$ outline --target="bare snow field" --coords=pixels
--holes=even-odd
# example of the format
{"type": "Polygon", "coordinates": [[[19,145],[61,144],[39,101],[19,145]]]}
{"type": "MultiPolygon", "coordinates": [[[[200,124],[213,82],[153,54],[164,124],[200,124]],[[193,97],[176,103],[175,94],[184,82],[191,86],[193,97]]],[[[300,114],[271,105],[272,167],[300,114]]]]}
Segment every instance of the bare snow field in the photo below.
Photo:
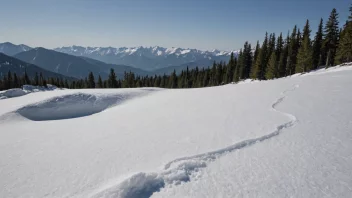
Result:
{"type": "Polygon", "coordinates": [[[115,197],[128,198],[157,197],[337,197],[352,197],[352,65],[319,70],[305,74],[267,81],[247,81],[223,86],[197,89],[176,89],[172,90],[155,88],[118,89],[62,90],[41,91],[3,97],[0,103],[0,197],[115,197]]]}

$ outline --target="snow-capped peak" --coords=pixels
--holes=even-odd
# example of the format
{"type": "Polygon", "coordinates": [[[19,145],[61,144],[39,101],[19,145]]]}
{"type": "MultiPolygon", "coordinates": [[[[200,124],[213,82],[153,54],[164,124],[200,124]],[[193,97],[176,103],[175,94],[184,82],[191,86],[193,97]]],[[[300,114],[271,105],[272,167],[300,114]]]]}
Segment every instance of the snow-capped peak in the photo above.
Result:
{"type": "Polygon", "coordinates": [[[54,50],[76,56],[84,56],[105,62],[115,64],[122,64],[144,69],[151,70],[171,66],[177,66],[185,64],[198,64],[204,66],[210,66],[213,61],[220,62],[218,61],[223,61],[227,62],[232,52],[236,53],[236,51],[223,51],[215,49],[211,51],[188,48],[172,47],[167,48],[159,46],[155,46],[145,47],[141,46],[133,47],[121,47],[117,48],[113,47],[91,47],[72,46],[68,47],[55,48],[54,50]]]}
{"type": "Polygon", "coordinates": [[[151,54],[155,56],[162,56],[174,54],[179,55],[183,55],[191,53],[194,54],[202,54],[216,56],[230,55],[232,51],[223,51],[215,49],[211,51],[206,51],[194,49],[174,47],[168,48],[158,46],[148,47],[139,46],[137,47],[122,47],[118,48],[110,47],[83,47],[73,45],[69,47],[65,47],[55,48],[54,50],[66,53],[78,53],[84,55],[93,54],[95,53],[103,55],[109,55],[113,54],[118,55],[131,55],[138,52],[138,53],[143,55],[146,54],[151,54]]]}

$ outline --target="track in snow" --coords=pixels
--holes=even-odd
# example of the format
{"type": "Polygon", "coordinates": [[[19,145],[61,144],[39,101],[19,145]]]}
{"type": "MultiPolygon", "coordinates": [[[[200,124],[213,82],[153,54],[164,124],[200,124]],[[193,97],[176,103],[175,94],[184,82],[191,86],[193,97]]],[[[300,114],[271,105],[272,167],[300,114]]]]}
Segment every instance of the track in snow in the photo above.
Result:
{"type": "Polygon", "coordinates": [[[297,119],[294,115],[277,110],[276,108],[285,98],[285,92],[293,91],[300,86],[296,85],[293,88],[286,90],[281,93],[283,96],[276,100],[272,105],[272,110],[288,117],[291,120],[276,127],[274,131],[266,135],[256,138],[245,140],[225,148],[197,155],[179,158],[171,161],[164,166],[164,170],[159,173],[138,173],[125,180],[121,183],[94,194],[91,196],[95,198],[102,197],[136,198],[141,198],[150,197],[155,192],[159,191],[167,185],[177,185],[181,183],[190,181],[192,175],[199,171],[199,169],[206,167],[208,163],[218,158],[227,153],[253,145],[279,135],[284,129],[292,127],[297,123],[297,119]]]}

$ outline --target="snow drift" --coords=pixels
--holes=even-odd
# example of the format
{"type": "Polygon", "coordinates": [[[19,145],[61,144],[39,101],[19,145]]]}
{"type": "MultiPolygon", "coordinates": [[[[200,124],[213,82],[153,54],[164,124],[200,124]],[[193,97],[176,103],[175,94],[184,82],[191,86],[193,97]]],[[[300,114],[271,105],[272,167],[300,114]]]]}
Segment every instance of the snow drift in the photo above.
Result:
{"type": "Polygon", "coordinates": [[[47,87],[36,86],[28,85],[23,85],[22,89],[18,88],[11,89],[3,91],[0,92],[0,100],[3,99],[11,98],[15,97],[19,97],[30,93],[42,91],[52,91],[58,89],[56,86],[48,84],[47,87]]]}

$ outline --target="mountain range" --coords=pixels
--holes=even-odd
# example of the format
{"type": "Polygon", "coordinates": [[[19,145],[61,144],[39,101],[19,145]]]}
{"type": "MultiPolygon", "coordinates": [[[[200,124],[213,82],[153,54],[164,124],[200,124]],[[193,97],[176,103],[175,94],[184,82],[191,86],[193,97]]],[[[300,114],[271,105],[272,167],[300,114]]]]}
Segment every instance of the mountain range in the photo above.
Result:
{"type": "Polygon", "coordinates": [[[96,76],[100,74],[103,79],[107,78],[110,68],[114,69],[116,74],[119,78],[123,77],[124,73],[131,71],[140,76],[169,74],[174,71],[180,72],[188,67],[190,69],[197,67],[201,68],[206,67],[210,67],[214,61],[228,61],[232,52],[237,56],[238,51],[223,51],[217,50],[209,51],[205,51],[194,49],[154,47],[133,47],[129,48],[125,47],[118,48],[108,47],[86,47],[76,46],[56,48],[53,50],[42,48],[43,47],[32,48],[26,45],[17,45],[7,42],[5,43],[0,43],[0,52],[18,59],[25,62],[38,66],[45,70],[57,73],[66,76],[77,78],[86,78],[89,72],[93,72],[96,76]]]}
{"type": "Polygon", "coordinates": [[[231,52],[237,53],[237,51],[222,51],[218,50],[209,51],[205,51],[194,49],[174,48],[166,48],[157,46],[153,47],[129,47],[131,48],[123,47],[119,48],[107,47],[91,47],[72,46],[66,47],[56,48],[53,50],[76,56],[83,56],[109,63],[126,65],[150,71],[168,67],[175,67],[187,64],[198,64],[199,67],[209,67],[215,60],[216,62],[223,61],[228,61],[231,54],[231,52]]]}

